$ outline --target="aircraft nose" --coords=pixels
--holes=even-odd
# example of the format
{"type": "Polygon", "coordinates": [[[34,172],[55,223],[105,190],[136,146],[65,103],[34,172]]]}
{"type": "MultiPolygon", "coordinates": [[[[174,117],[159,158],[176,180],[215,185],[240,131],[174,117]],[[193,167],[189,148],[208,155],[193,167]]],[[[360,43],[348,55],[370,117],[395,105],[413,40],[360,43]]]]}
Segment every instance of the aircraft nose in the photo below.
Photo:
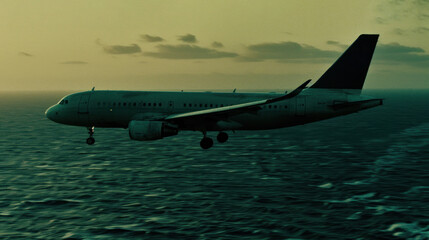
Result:
{"type": "Polygon", "coordinates": [[[55,122],[55,116],[58,115],[58,112],[56,108],[56,105],[49,107],[45,112],[45,116],[50,120],[55,122]]]}

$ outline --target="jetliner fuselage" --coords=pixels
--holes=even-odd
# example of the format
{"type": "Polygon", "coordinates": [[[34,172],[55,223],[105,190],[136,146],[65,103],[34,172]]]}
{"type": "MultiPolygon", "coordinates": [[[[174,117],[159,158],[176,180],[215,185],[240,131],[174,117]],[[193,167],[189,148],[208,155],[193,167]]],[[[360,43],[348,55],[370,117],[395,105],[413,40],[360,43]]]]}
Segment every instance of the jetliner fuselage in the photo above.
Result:
{"type": "MultiPolygon", "coordinates": [[[[59,123],[71,125],[88,127],[127,128],[131,120],[155,120],[173,114],[197,111],[228,106],[282,96],[278,94],[239,93],[183,92],[161,92],[139,91],[87,91],[69,95],[65,97],[57,104],[48,109],[46,113],[48,118],[59,123]]],[[[382,104],[382,100],[360,95],[349,94],[346,90],[342,91],[323,89],[307,89],[297,97],[262,106],[259,111],[242,113],[206,126],[200,126],[210,122],[210,117],[203,123],[186,124],[178,130],[211,131],[242,130],[262,130],[294,126],[352,113],[382,104]],[[360,102],[357,104],[351,104],[340,107],[344,103],[360,102]]]]}

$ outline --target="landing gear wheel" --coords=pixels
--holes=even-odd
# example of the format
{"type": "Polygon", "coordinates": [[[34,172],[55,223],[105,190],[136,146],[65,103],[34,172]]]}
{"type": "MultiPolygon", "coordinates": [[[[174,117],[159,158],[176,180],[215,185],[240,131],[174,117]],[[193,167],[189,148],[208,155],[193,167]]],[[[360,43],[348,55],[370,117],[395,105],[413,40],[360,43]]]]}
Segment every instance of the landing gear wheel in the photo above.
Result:
{"type": "Polygon", "coordinates": [[[201,148],[206,149],[208,149],[212,147],[213,145],[213,140],[211,138],[205,137],[200,141],[200,144],[201,148]]]}
{"type": "Polygon", "coordinates": [[[219,143],[223,143],[227,141],[228,139],[228,134],[224,132],[219,132],[219,134],[217,136],[217,140],[219,143]]]}
{"type": "Polygon", "coordinates": [[[94,128],[93,126],[91,127],[87,127],[89,135],[89,138],[87,138],[86,143],[89,145],[93,145],[95,143],[95,139],[93,137],[94,132],[94,128]]]}
{"type": "Polygon", "coordinates": [[[95,143],[95,139],[93,137],[89,137],[88,139],[87,137],[86,143],[89,145],[93,145],[95,143]]]}

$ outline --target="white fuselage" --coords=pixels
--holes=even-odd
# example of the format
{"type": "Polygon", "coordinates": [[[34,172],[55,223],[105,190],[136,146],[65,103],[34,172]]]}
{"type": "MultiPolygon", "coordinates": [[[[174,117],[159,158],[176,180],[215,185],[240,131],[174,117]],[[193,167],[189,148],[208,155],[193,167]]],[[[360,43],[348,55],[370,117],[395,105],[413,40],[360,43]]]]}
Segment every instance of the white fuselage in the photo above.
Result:
{"type": "MultiPolygon", "coordinates": [[[[131,120],[157,120],[173,114],[190,112],[239,104],[282,96],[278,94],[223,93],[199,92],[161,92],[139,91],[87,91],[73,94],[66,96],[57,104],[48,109],[46,113],[49,119],[59,123],[78,126],[95,127],[127,128],[131,120]]],[[[382,104],[382,100],[363,96],[344,90],[316,89],[306,89],[299,96],[270,104],[261,105],[258,111],[239,113],[224,119],[216,121],[207,116],[203,125],[200,120],[179,126],[179,130],[218,131],[227,130],[256,130],[280,128],[303,124],[356,112],[360,110],[377,106],[382,104]],[[343,105],[359,101],[367,101],[359,104],[343,105]],[[213,124],[206,123],[213,120],[213,124]],[[343,106],[338,108],[333,106],[343,106]]]]}

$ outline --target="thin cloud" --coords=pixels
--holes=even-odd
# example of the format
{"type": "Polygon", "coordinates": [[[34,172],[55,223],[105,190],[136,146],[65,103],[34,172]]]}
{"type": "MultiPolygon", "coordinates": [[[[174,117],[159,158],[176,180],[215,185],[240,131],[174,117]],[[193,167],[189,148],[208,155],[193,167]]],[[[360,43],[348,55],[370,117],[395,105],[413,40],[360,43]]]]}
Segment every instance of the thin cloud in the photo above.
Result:
{"type": "Polygon", "coordinates": [[[165,40],[162,37],[158,36],[153,36],[146,34],[142,35],[141,34],[141,39],[147,42],[161,42],[165,40]]]}
{"type": "Polygon", "coordinates": [[[125,45],[106,45],[102,43],[100,39],[96,39],[96,44],[101,46],[102,47],[104,52],[110,54],[117,55],[126,54],[130,54],[141,53],[141,48],[136,44],[132,44],[127,46],[125,45]]]}
{"type": "Polygon", "coordinates": [[[393,43],[389,44],[378,44],[374,54],[374,58],[376,61],[380,61],[384,63],[395,64],[401,64],[414,66],[419,67],[427,67],[429,63],[429,54],[426,53],[424,49],[417,47],[413,47],[401,45],[397,43],[393,43]]]}
{"type": "Polygon", "coordinates": [[[215,41],[212,43],[212,47],[215,48],[221,48],[225,46],[220,42],[215,41]]]}
{"type": "Polygon", "coordinates": [[[348,45],[342,44],[336,41],[327,41],[326,43],[329,45],[335,46],[341,48],[341,49],[345,49],[349,46],[348,45]]]}
{"type": "Polygon", "coordinates": [[[253,61],[276,60],[281,62],[286,61],[294,61],[298,60],[315,61],[319,61],[325,59],[330,59],[339,55],[339,52],[334,51],[322,50],[309,45],[305,45],[294,42],[282,42],[278,43],[266,43],[251,45],[246,48],[246,54],[239,58],[240,61],[253,61]]]}
{"type": "Polygon", "coordinates": [[[61,64],[76,65],[83,65],[88,64],[88,62],[82,61],[63,61],[65,62],[61,62],[61,64]]]}
{"type": "Polygon", "coordinates": [[[199,47],[199,46],[185,44],[175,45],[166,45],[162,44],[157,46],[158,52],[145,52],[144,55],[150,57],[168,59],[204,59],[227,58],[232,58],[239,56],[236,53],[220,51],[208,48],[199,47]]]}
{"type": "Polygon", "coordinates": [[[429,33],[429,28],[425,27],[418,27],[413,30],[413,31],[420,34],[425,34],[429,33]]]}
{"type": "MultiPolygon", "coordinates": [[[[427,13],[429,10],[429,0],[389,0],[387,1],[381,1],[376,5],[377,17],[374,19],[376,23],[383,25],[386,24],[403,23],[401,22],[411,21],[417,25],[417,29],[425,26],[429,17],[427,13]],[[388,11],[385,10],[388,9],[388,11]]],[[[426,32],[419,32],[414,31],[414,33],[420,34],[426,32]]]]}
{"type": "Polygon", "coordinates": [[[429,28],[425,27],[415,27],[417,28],[412,28],[407,30],[399,28],[394,28],[392,32],[397,35],[401,36],[411,34],[429,34],[429,28]]]}
{"type": "Polygon", "coordinates": [[[32,57],[35,56],[27,52],[20,52],[19,55],[27,57],[32,57]]]}
{"type": "Polygon", "coordinates": [[[187,35],[179,36],[178,39],[179,40],[186,43],[196,43],[197,41],[196,36],[191,34],[185,34],[187,35]]]}
{"type": "Polygon", "coordinates": [[[127,46],[119,45],[103,46],[104,53],[105,52],[109,54],[132,54],[139,53],[141,52],[141,48],[136,44],[132,44],[127,46]]]}

